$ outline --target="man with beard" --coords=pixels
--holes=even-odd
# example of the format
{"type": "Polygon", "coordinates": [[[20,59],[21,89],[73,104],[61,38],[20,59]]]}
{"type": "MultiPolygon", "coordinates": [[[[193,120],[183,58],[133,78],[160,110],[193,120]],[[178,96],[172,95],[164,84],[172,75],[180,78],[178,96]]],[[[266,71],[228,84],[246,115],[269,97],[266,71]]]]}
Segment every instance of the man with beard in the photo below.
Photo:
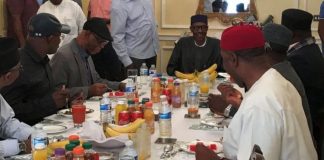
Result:
{"type": "MultiPolygon", "coordinates": [[[[232,77],[237,84],[241,87],[245,87],[248,91],[245,95],[238,111],[235,115],[227,129],[224,130],[224,139],[223,144],[225,157],[228,159],[249,159],[254,145],[260,146],[265,159],[276,159],[280,160],[293,159],[317,159],[316,151],[313,144],[311,135],[308,129],[307,122],[303,108],[301,98],[294,86],[288,81],[268,63],[268,59],[264,49],[265,41],[262,33],[260,29],[252,25],[241,25],[228,28],[223,32],[221,40],[221,55],[223,59],[224,68],[232,77]]],[[[196,160],[219,159],[217,155],[201,144],[196,146],[196,160]]]]}
{"type": "Polygon", "coordinates": [[[69,43],[61,47],[56,54],[55,54],[50,62],[53,72],[55,85],[58,86],[66,85],[70,90],[72,95],[82,91],[85,97],[100,96],[107,91],[108,87],[117,90],[123,90],[125,85],[124,83],[116,82],[112,82],[101,78],[96,71],[92,60],[91,55],[99,53],[100,50],[112,40],[110,33],[106,25],[106,21],[104,19],[95,17],[90,19],[84,24],[82,32],[74,39],[69,43]]]}
{"type": "Polygon", "coordinates": [[[208,21],[206,15],[195,15],[191,17],[191,24],[190,29],[193,34],[193,36],[181,38],[177,43],[169,60],[167,67],[167,71],[168,75],[173,76],[175,71],[179,71],[185,73],[191,73],[195,71],[201,71],[207,68],[215,63],[218,65],[218,71],[222,71],[222,60],[220,54],[219,40],[217,39],[206,36],[208,29],[208,21]]]}

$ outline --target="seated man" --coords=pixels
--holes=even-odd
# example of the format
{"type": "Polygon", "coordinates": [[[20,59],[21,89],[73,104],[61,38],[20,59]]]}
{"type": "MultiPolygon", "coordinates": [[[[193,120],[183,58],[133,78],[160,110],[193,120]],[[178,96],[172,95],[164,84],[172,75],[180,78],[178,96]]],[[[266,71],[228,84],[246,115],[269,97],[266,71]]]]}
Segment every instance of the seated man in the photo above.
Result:
{"type": "Polygon", "coordinates": [[[26,44],[20,51],[21,57],[21,63],[24,67],[24,71],[20,75],[14,83],[0,90],[4,97],[11,106],[15,112],[16,118],[30,125],[33,125],[41,121],[45,117],[55,113],[66,104],[66,98],[68,98],[68,91],[60,89],[55,89],[51,70],[49,64],[49,60],[47,54],[53,54],[56,52],[60,42],[60,37],[61,33],[68,33],[69,29],[62,25],[53,15],[46,13],[40,13],[31,18],[28,25],[28,34],[26,44]]]}
{"type": "Polygon", "coordinates": [[[191,17],[191,24],[190,29],[193,34],[193,36],[181,38],[176,44],[167,66],[167,71],[168,75],[173,76],[175,71],[179,71],[185,73],[191,73],[195,71],[202,71],[212,65],[216,63],[218,66],[217,70],[222,72],[222,60],[220,55],[219,40],[206,36],[208,28],[207,16],[203,15],[195,15],[191,17]]]}
{"type": "MultiPolygon", "coordinates": [[[[1,112],[0,127],[1,133],[0,131],[0,136],[2,140],[0,142],[0,160],[7,156],[15,155],[24,150],[30,152],[30,137],[32,130],[32,128],[24,123],[20,122],[14,118],[14,113],[12,109],[2,96],[0,93],[0,106],[1,112]]],[[[19,75],[22,66],[19,62],[20,58],[18,50],[18,45],[14,39],[8,38],[0,38],[0,90],[5,86],[9,85],[15,81],[19,75]]]]}
{"type": "MultiPolygon", "coordinates": [[[[241,87],[245,87],[248,91],[245,95],[238,111],[235,115],[228,127],[224,132],[224,140],[223,142],[224,154],[227,159],[249,159],[255,143],[259,145],[263,153],[264,159],[280,159],[284,160],[289,159],[317,159],[317,156],[310,132],[308,128],[307,120],[302,105],[302,101],[300,96],[294,86],[288,81],[268,63],[265,51],[265,42],[264,37],[260,29],[251,25],[241,25],[228,28],[223,32],[221,40],[221,55],[223,59],[224,68],[232,77],[237,84],[241,87]]],[[[213,159],[220,159],[216,154],[209,152],[205,152],[197,145],[196,160],[213,159]]]]}
{"type": "Polygon", "coordinates": [[[100,18],[90,18],[84,25],[82,32],[74,39],[69,43],[61,47],[58,51],[53,57],[50,62],[52,69],[54,77],[54,82],[56,86],[61,86],[65,84],[70,90],[72,95],[81,91],[82,91],[85,97],[100,96],[107,91],[108,87],[117,90],[123,90],[125,84],[118,82],[112,82],[101,78],[96,71],[92,60],[91,55],[99,53],[100,50],[112,40],[110,33],[106,25],[106,21],[100,18]]]}
{"type": "MultiPolygon", "coordinates": [[[[267,43],[266,52],[268,64],[272,65],[272,68],[276,70],[296,88],[298,92],[302,99],[302,103],[303,107],[308,123],[309,129],[312,134],[312,123],[309,106],[306,95],[305,90],[301,81],[297,74],[291,65],[287,60],[287,52],[290,42],[292,38],[292,32],[284,26],[276,24],[268,24],[264,26],[263,31],[264,37],[267,43]]],[[[211,110],[220,113],[224,113],[225,116],[233,117],[242,101],[242,96],[239,91],[235,90],[232,86],[228,85],[219,85],[218,88],[222,94],[221,96],[217,95],[209,95],[209,105],[211,108],[211,110]],[[231,103],[231,106],[226,106],[231,103]]]]}

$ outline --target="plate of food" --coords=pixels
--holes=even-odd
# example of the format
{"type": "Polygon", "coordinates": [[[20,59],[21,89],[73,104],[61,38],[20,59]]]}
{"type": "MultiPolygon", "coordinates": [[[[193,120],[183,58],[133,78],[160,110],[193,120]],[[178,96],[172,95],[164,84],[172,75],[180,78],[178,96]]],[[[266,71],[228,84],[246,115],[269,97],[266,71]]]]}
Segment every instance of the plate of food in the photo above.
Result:
{"type": "Polygon", "coordinates": [[[42,130],[48,134],[54,134],[64,132],[68,129],[66,126],[60,125],[44,125],[42,128],[42,130]]]}
{"type": "Polygon", "coordinates": [[[220,116],[218,117],[207,117],[201,120],[200,122],[201,124],[213,127],[216,127],[223,128],[224,126],[229,124],[230,119],[228,118],[220,117],[220,116]]]}
{"type": "Polygon", "coordinates": [[[209,142],[197,141],[191,141],[193,142],[183,144],[181,145],[180,146],[181,149],[188,153],[195,154],[196,149],[196,145],[199,143],[202,143],[211,150],[215,152],[216,153],[222,153],[223,151],[223,145],[219,142],[212,142],[214,141],[209,142]]]}
{"type": "MultiPolygon", "coordinates": [[[[72,119],[72,110],[70,109],[64,109],[60,110],[56,113],[59,115],[66,116],[67,117],[71,117],[72,119]]],[[[94,110],[89,108],[86,108],[86,114],[89,114],[94,112],[94,110]]]]}
{"type": "Polygon", "coordinates": [[[126,98],[126,96],[125,92],[119,91],[113,91],[111,92],[107,92],[103,94],[103,96],[111,98],[126,98]]]}

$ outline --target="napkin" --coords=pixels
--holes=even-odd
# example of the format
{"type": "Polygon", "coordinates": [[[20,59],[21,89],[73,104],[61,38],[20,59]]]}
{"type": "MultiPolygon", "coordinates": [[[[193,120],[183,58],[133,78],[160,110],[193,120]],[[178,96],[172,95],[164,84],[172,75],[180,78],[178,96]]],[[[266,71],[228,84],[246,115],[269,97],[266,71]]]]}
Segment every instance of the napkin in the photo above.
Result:
{"type": "Polygon", "coordinates": [[[96,123],[93,121],[87,121],[83,123],[83,129],[81,130],[80,137],[83,139],[92,143],[94,148],[98,147],[103,148],[116,148],[123,147],[125,146],[125,142],[128,140],[128,136],[127,135],[123,135],[114,137],[106,138],[106,137],[103,131],[102,126],[97,123],[96,123]]]}

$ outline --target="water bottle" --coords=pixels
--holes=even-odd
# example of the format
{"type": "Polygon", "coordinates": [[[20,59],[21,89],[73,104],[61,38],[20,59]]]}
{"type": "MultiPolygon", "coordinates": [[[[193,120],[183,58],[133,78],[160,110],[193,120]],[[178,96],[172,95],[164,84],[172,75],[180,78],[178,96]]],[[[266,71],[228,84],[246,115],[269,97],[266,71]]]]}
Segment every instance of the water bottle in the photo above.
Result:
{"type": "Polygon", "coordinates": [[[128,79],[128,80],[125,87],[126,95],[128,100],[133,100],[135,97],[135,85],[132,79],[128,79]]]}
{"type": "Polygon", "coordinates": [[[136,160],[138,159],[138,155],[136,151],[133,146],[133,141],[129,140],[125,142],[125,147],[123,151],[119,154],[119,160],[136,160]]]}
{"type": "Polygon", "coordinates": [[[107,121],[112,119],[111,116],[111,106],[110,99],[107,97],[105,96],[104,95],[100,101],[100,124],[105,124],[110,123],[107,121]]]}
{"type": "Polygon", "coordinates": [[[157,73],[155,65],[151,65],[149,73],[150,77],[152,77],[156,76],[156,71],[157,73]]]}
{"type": "Polygon", "coordinates": [[[159,125],[160,137],[163,138],[170,138],[172,134],[171,116],[171,109],[169,104],[165,95],[160,95],[161,103],[159,110],[159,125]]]}
{"type": "Polygon", "coordinates": [[[147,78],[148,74],[148,69],[146,65],[146,63],[142,63],[142,65],[140,69],[140,79],[141,79],[140,83],[143,85],[147,84],[146,83],[147,78]]]}
{"type": "Polygon", "coordinates": [[[43,131],[43,125],[41,124],[36,124],[32,133],[31,139],[32,141],[32,150],[36,150],[35,149],[36,144],[44,144],[45,146],[45,148],[48,144],[48,138],[47,133],[43,131]]]}

